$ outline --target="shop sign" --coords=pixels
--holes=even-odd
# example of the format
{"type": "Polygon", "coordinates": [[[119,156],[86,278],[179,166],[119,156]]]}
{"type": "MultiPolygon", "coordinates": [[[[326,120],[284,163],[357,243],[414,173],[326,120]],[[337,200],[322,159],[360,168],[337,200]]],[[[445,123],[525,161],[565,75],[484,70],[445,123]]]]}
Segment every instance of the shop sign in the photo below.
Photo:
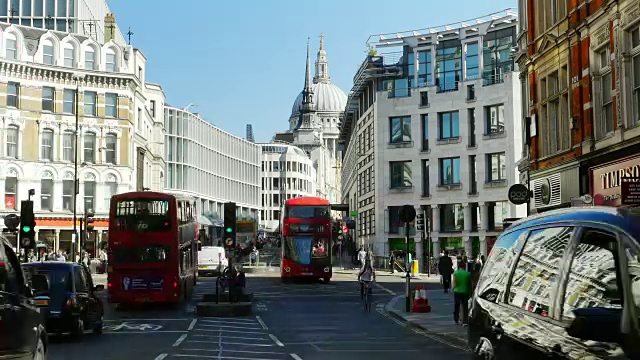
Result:
{"type": "Polygon", "coordinates": [[[591,178],[591,189],[594,205],[609,206],[617,207],[623,205],[622,196],[622,187],[624,178],[640,178],[640,156],[633,157],[614,162],[597,167],[590,168],[591,178]]]}
{"type": "Polygon", "coordinates": [[[621,179],[622,180],[621,189],[621,201],[623,205],[640,205],[640,177],[626,177],[621,179]]]}

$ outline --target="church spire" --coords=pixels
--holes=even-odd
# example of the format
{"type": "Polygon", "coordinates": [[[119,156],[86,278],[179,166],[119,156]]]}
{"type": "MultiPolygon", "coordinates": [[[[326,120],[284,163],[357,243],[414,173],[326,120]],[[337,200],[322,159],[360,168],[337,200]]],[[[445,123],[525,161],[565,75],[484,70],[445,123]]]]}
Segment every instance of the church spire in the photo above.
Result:
{"type": "Polygon", "coordinates": [[[313,83],[320,83],[318,82],[326,83],[331,81],[328,71],[328,61],[326,56],[326,52],[324,46],[324,34],[320,33],[320,46],[318,51],[315,65],[316,69],[315,70],[316,74],[313,80],[313,83]]]}
{"type": "Polygon", "coordinates": [[[303,92],[302,110],[312,110],[313,104],[313,93],[311,77],[310,54],[310,41],[308,38],[307,49],[306,69],[305,74],[305,82],[303,92]]]}

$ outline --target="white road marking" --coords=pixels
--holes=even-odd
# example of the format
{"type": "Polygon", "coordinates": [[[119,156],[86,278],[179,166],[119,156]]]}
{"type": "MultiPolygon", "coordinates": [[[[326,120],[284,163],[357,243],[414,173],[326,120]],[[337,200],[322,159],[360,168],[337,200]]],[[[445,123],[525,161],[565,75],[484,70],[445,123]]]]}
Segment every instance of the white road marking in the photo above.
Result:
{"type": "Polygon", "coordinates": [[[221,335],[223,336],[217,335],[213,336],[209,335],[194,334],[193,337],[201,337],[213,339],[217,339],[221,337],[227,339],[240,339],[244,340],[263,341],[273,341],[268,337],[256,337],[236,336],[229,336],[221,335]]]}
{"type": "MultiPolygon", "coordinates": [[[[281,355],[285,354],[287,353],[277,352],[260,351],[238,350],[224,349],[222,350],[226,352],[237,353],[258,354],[262,354],[281,355]]],[[[221,349],[212,349],[190,348],[186,348],[182,350],[189,351],[214,352],[217,352],[221,349]]]]}
{"type": "Polygon", "coordinates": [[[298,354],[292,353],[289,355],[295,360],[302,360],[302,358],[297,355],[298,354]]]}
{"type": "Polygon", "coordinates": [[[380,284],[381,283],[375,282],[374,284],[381,290],[386,292],[391,295],[394,296],[396,295],[396,293],[380,284]]]}
{"type": "Polygon", "coordinates": [[[205,322],[214,322],[225,321],[223,322],[242,324],[242,323],[247,324],[251,324],[255,323],[255,320],[251,319],[245,319],[235,318],[231,319],[223,318],[202,318],[204,319],[200,319],[200,321],[205,322]]]}
{"type": "Polygon", "coordinates": [[[234,329],[240,329],[259,330],[263,328],[259,326],[258,327],[250,326],[238,326],[224,325],[215,323],[211,323],[205,324],[201,323],[200,326],[213,327],[225,328],[234,329]]]}
{"type": "Polygon", "coordinates": [[[187,334],[183,334],[176,340],[172,346],[175,347],[179,346],[187,337],[187,334]]]}
{"type": "MultiPolygon", "coordinates": [[[[224,332],[227,333],[233,333],[252,334],[260,334],[260,335],[264,334],[263,332],[251,331],[240,331],[236,330],[220,329],[210,329],[198,328],[197,331],[211,332],[216,333],[224,332]]],[[[156,333],[158,332],[153,332],[156,333]]]]}
{"type": "Polygon", "coordinates": [[[190,331],[194,329],[192,328],[194,328],[196,324],[198,319],[196,318],[197,319],[193,319],[189,326],[187,330],[190,331]]]}
{"type": "Polygon", "coordinates": [[[190,317],[188,318],[176,318],[156,319],[158,318],[152,319],[132,318],[123,318],[108,320],[109,319],[102,320],[105,322],[125,322],[132,321],[130,322],[137,321],[135,322],[146,321],[187,321],[193,319],[190,317]]]}
{"type": "MultiPolygon", "coordinates": [[[[274,359],[260,358],[254,358],[236,357],[232,357],[219,355],[214,359],[223,360],[221,359],[240,360],[272,360],[274,359]]],[[[202,358],[202,355],[188,354],[174,354],[171,356],[178,357],[179,357],[200,358],[202,358]]]]}
{"type": "Polygon", "coordinates": [[[278,339],[277,338],[275,335],[271,334],[269,334],[269,338],[270,336],[271,338],[278,346],[283,347],[284,347],[284,344],[278,339]]]}
{"type": "Polygon", "coordinates": [[[153,360],[161,360],[165,359],[168,355],[167,353],[164,353],[159,355],[153,360]]]}
{"type": "MultiPolygon", "coordinates": [[[[225,342],[222,344],[227,345],[234,345],[251,346],[270,347],[274,346],[271,344],[254,344],[256,343],[249,344],[243,343],[229,342],[225,342]]],[[[188,343],[204,343],[211,344],[211,341],[207,340],[208,341],[196,340],[187,340],[188,343]]]]}
{"type": "Polygon", "coordinates": [[[260,324],[264,330],[267,330],[268,328],[264,322],[261,318],[260,316],[256,316],[256,319],[260,324]]]}
{"type": "Polygon", "coordinates": [[[104,331],[104,334],[142,334],[151,335],[161,333],[184,333],[187,331],[185,330],[159,330],[157,331],[150,332],[142,331],[104,331]]]}

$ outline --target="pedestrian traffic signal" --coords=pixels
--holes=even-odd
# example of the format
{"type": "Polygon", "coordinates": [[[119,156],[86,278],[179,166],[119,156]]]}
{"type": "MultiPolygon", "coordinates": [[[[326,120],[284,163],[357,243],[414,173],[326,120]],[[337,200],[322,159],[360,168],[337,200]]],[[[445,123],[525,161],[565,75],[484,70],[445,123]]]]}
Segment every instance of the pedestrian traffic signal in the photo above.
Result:
{"type": "Polygon", "coordinates": [[[94,224],[93,226],[94,218],[94,214],[90,212],[87,212],[85,215],[85,221],[86,230],[87,232],[95,230],[94,229],[94,224]]]}
{"type": "Polygon", "coordinates": [[[421,213],[416,216],[416,230],[419,231],[423,231],[424,229],[424,214],[421,213]]]}
{"type": "Polygon", "coordinates": [[[236,204],[232,202],[228,202],[224,204],[224,220],[225,236],[225,240],[224,244],[226,248],[230,248],[231,249],[235,247],[236,237],[236,204]]]}
{"type": "Polygon", "coordinates": [[[22,248],[29,249],[35,248],[35,218],[33,210],[33,201],[29,200],[21,202],[20,229],[19,237],[20,243],[22,248]]]}
{"type": "Polygon", "coordinates": [[[17,231],[20,224],[20,217],[14,214],[10,214],[4,217],[4,224],[7,229],[11,232],[13,232],[17,231]]]}

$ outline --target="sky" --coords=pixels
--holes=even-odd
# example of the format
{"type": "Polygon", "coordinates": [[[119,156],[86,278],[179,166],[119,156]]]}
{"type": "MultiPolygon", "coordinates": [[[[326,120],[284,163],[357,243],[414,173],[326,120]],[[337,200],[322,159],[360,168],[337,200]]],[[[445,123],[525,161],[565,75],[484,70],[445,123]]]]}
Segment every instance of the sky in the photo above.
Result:
{"type": "Polygon", "coordinates": [[[191,111],[200,113],[207,121],[238,136],[245,137],[246,124],[252,124],[256,142],[269,142],[275,132],[288,130],[288,121],[294,100],[303,88],[307,38],[311,39],[312,67],[319,44],[319,34],[324,33],[330,75],[333,82],[348,94],[356,71],[366,56],[367,40],[371,35],[434,27],[476,18],[517,6],[517,0],[365,0],[229,0],[106,0],[123,34],[132,31],[131,44],[142,51],[147,58],[146,81],[160,84],[164,89],[167,104],[182,108],[190,104],[197,104],[191,111]]]}

